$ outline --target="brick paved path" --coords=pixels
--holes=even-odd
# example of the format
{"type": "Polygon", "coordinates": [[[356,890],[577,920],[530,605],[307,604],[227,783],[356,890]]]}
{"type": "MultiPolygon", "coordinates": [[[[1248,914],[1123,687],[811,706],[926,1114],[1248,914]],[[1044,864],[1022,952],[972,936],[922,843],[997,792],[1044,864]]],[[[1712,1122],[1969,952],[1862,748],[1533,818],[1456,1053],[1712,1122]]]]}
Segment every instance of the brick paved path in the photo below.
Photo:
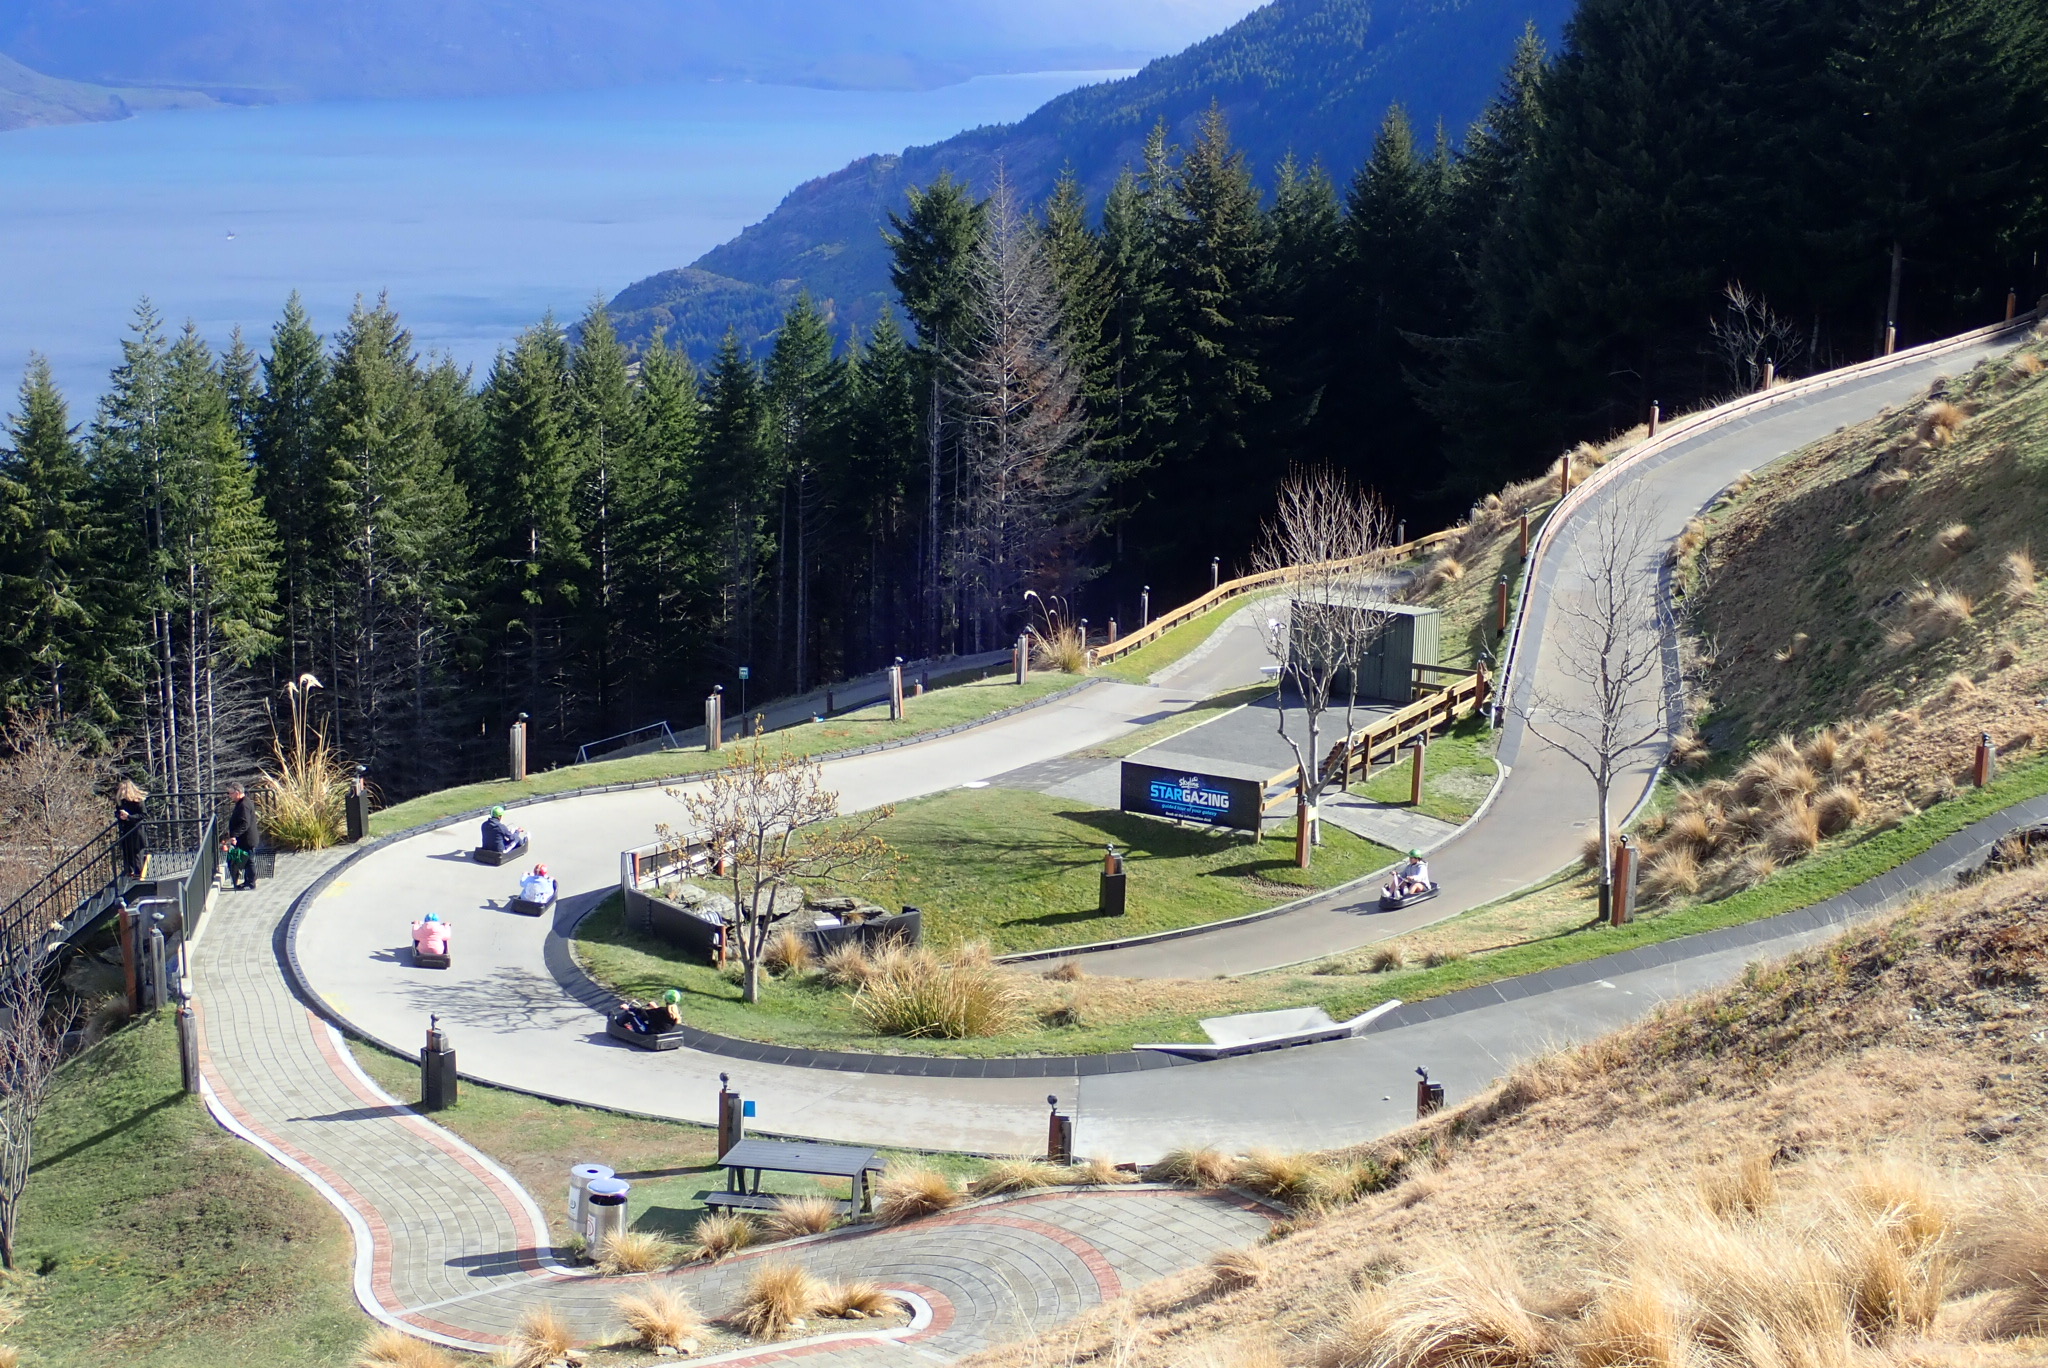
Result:
{"type": "Polygon", "coordinates": [[[529,1304],[552,1302],[584,1339],[610,1337],[618,1328],[611,1301],[642,1282],[666,1281],[711,1315],[725,1311],[761,1260],[799,1262],[825,1279],[872,1278],[913,1296],[919,1315],[908,1330],[861,1332],[744,1355],[749,1360],[794,1357],[857,1368],[952,1358],[1066,1319],[1127,1287],[1186,1267],[1218,1249],[1254,1241],[1268,1228],[1270,1212],[1234,1197],[1146,1187],[1066,1191],[990,1202],[894,1229],[838,1232],[655,1278],[600,1279],[555,1265],[545,1246],[546,1226],[527,1193],[483,1154],[393,1099],[358,1069],[339,1035],[292,996],[277,960],[275,934],[292,899],[341,856],[330,853],[279,857],[277,875],[254,892],[222,892],[192,955],[208,1101],[218,1119],[314,1185],[348,1220],[355,1238],[355,1291],[365,1308],[386,1322],[453,1346],[483,1349],[500,1345],[529,1304]]]}

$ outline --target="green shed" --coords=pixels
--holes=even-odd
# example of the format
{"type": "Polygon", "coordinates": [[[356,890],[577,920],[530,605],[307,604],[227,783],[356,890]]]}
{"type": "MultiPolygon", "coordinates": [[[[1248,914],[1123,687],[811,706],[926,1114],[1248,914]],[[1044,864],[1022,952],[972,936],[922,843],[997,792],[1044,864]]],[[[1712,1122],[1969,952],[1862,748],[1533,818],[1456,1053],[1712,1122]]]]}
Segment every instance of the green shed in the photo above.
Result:
{"type": "MultiPolygon", "coordinates": [[[[1440,612],[1430,607],[1361,600],[1356,603],[1314,603],[1311,614],[1326,619],[1330,611],[1349,612],[1379,623],[1379,629],[1358,664],[1358,698],[1403,703],[1414,698],[1414,666],[1440,664],[1440,612]]],[[[1332,699],[1344,697],[1349,691],[1348,671],[1340,671],[1332,688],[1332,699]]],[[[1289,649],[1304,650],[1301,631],[1295,630],[1289,649]]],[[[1293,615],[1297,623],[1304,621],[1302,613],[1293,615]]],[[[1368,630],[1368,623],[1361,622],[1359,631],[1368,630]]]]}

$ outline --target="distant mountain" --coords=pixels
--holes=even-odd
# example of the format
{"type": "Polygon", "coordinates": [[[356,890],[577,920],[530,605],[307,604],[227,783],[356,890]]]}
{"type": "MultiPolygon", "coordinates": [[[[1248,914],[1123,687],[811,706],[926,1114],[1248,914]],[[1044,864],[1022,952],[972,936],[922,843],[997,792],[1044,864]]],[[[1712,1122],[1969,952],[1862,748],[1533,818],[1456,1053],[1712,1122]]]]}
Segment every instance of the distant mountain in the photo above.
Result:
{"type": "Polygon", "coordinates": [[[191,91],[109,87],[47,76],[0,55],[0,131],[50,124],[119,120],[145,109],[202,107],[216,103],[211,97],[191,91]]]}
{"type": "Polygon", "coordinates": [[[1003,0],[519,0],[10,0],[0,7],[0,53],[50,76],[110,85],[175,86],[274,98],[451,95],[627,86],[715,78],[856,88],[918,88],[989,73],[1130,66],[1230,24],[1250,9],[1255,0],[1041,0],[1025,7],[1003,0]]]}
{"type": "Polygon", "coordinates": [[[1022,195],[1034,201],[1049,193],[1062,167],[1071,164],[1095,200],[1138,155],[1151,128],[1163,118],[1174,138],[1185,143],[1212,101],[1223,107],[1232,135],[1264,178],[1290,150],[1305,162],[1318,159],[1341,181],[1361,162],[1389,103],[1402,102],[1423,135],[1440,119],[1456,138],[1494,92],[1517,36],[1531,20],[1555,43],[1574,0],[1274,0],[1227,30],[1121,80],[1085,87],[1056,98],[1017,124],[978,128],[934,145],[868,157],[795,189],[769,217],[698,259],[690,272],[668,272],[630,286],[612,304],[622,334],[638,343],[662,325],[676,338],[717,339],[729,319],[757,349],[763,339],[739,324],[743,314],[777,317],[774,301],[805,287],[833,310],[839,329],[868,326],[892,297],[882,233],[888,212],[904,208],[906,191],[948,171],[985,189],[999,160],[1022,195]],[[712,300],[718,317],[697,312],[712,300]]]}

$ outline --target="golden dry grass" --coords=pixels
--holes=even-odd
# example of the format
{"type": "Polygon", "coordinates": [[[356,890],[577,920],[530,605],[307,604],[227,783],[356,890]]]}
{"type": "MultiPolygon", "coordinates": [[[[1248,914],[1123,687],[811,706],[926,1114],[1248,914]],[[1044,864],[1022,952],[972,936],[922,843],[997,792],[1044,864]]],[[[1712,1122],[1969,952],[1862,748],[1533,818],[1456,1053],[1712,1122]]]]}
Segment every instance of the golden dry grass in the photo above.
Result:
{"type": "Polygon", "coordinates": [[[767,1263],[753,1270],[739,1304],[728,1318],[744,1334],[761,1339],[779,1339],[819,1312],[828,1290],[815,1276],[795,1264],[767,1263]]]}
{"type": "Polygon", "coordinates": [[[1237,1186],[1290,1205],[1300,1205],[1318,1196],[1325,1167],[1317,1156],[1305,1153],[1280,1151],[1268,1148],[1254,1148],[1236,1165],[1232,1178],[1237,1186]]]}
{"type": "Polygon", "coordinates": [[[885,1224],[895,1224],[943,1212],[959,1204],[964,1196],[951,1177],[935,1169],[922,1166],[898,1166],[886,1170],[876,1183],[876,1217],[885,1224]]]}
{"type": "Polygon", "coordinates": [[[985,943],[969,944],[946,956],[924,946],[871,957],[871,975],[854,997],[852,1007],[863,1023],[879,1034],[916,1038],[964,1039],[1000,1034],[1012,1028],[1019,1016],[1022,1000],[1013,977],[991,964],[985,943]]]}
{"type": "Polygon", "coordinates": [[[642,1292],[617,1298],[613,1306],[640,1346],[652,1350],[667,1348],[685,1352],[693,1351],[706,1332],[704,1319],[684,1297],[669,1288],[653,1287],[642,1292]]]}
{"type": "Polygon", "coordinates": [[[513,1333],[500,1355],[500,1362],[508,1368],[543,1368],[567,1355],[574,1342],[568,1326],[549,1305],[539,1304],[528,1308],[522,1315],[513,1333]]]}
{"type": "Polygon", "coordinates": [[[1143,1176],[1148,1182],[1167,1183],[1206,1190],[1220,1188],[1231,1182],[1236,1170],[1236,1162],[1219,1150],[1212,1147],[1178,1148],[1169,1151],[1157,1162],[1144,1170],[1143,1176]]]}
{"type": "Polygon", "coordinates": [[[969,1195],[976,1198],[1008,1194],[1063,1184],[1071,1181],[1070,1171],[1059,1165],[1021,1160],[999,1160],[991,1164],[970,1182],[969,1195]]]}
{"type": "Polygon", "coordinates": [[[762,1225],[772,1238],[785,1239],[826,1232],[838,1225],[840,1220],[838,1204],[831,1199],[817,1196],[778,1197],[775,1208],[763,1214],[762,1225]]]}
{"type": "Polygon", "coordinates": [[[1962,407],[1943,399],[1929,405],[1921,412],[1918,432],[1920,440],[1934,446],[1946,445],[1953,441],[1968,419],[1962,407]]]}
{"type": "Polygon", "coordinates": [[[2031,602],[2035,594],[2038,570],[2030,550],[2024,547],[2009,553],[2001,563],[2001,588],[2007,597],[2017,603],[2031,602]]]}
{"type": "Polygon", "coordinates": [[[1126,1184],[1138,1181],[1138,1174],[1118,1168],[1112,1160],[1103,1156],[1092,1156],[1070,1170],[1068,1181],[1080,1184],[1101,1186],[1126,1184]]]}
{"type": "Polygon", "coordinates": [[[1271,1273],[1271,1260],[1265,1252],[1255,1247],[1224,1249],[1211,1256],[1207,1265],[1217,1286],[1232,1290],[1256,1285],[1264,1281],[1271,1273]]]}
{"type": "MultiPolygon", "coordinates": [[[[394,1329],[385,1328],[374,1332],[357,1349],[356,1368],[457,1368],[457,1360],[451,1353],[441,1347],[394,1329]]],[[[0,1357],[0,1368],[11,1368],[20,1360],[0,1357]]]]}
{"type": "Polygon", "coordinates": [[[648,1273],[670,1268],[684,1258],[683,1248],[674,1241],[659,1233],[627,1231],[607,1239],[598,1254],[596,1262],[600,1272],[608,1276],[648,1273]]]}
{"type": "Polygon", "coordinates": [[[1357,1200],[1314,1212],[1259,1249],[1265,1276],[1227,1288],[1210,1265],[1146,1286],[1036,1340],[984,1351],[963,1368],[1114,1362],[1118,1368],[1175,1368],[1240,1360],[1355,1368],[1949,1368],[2006,1368],[2047,1358],[2048,1317],[2048,1195],[2037,1176],[2048,1159],[2048,1060],[2033,1044],[2048,953],[2048,869],[2031,868],[1947,893],[1783,965],[1758,965],[1733,986],[1666,1010],[1622,1032],[1521,1065],[1502,1085],[1424,1123],[1321,1162],[1435,1177],[1437,1196],[1409,1202],[1405,1183],[1366,1185],[1357,1200]]]}
{"type": "Polygon", "coordinates": [[[1064,960],[1044,974],[1047,979],[1058,982],[1076,982],[1089,977],[1085,968],[1078,960],[1064,960]]]}
{"type": "Polygon", "coordinates": [[[879,1283],[871,1280],[857,1279],[827,1286],[819,1300],[818,1307],[819,1314],[839,1318],[859,1318],[885,1315],[900,1308],[900,1300],[879,1283]]]}
{"type": "Polygon", "coordinates": [[[687,1250],[691,1258],[713,1261],[720,1260],[754,1244],[760,1229],[747,1217],[737,1213],[715,1213],[701,1218],[693,1228],[687,1250]]]}
{"type": "Polygon", "coordinates": [[[763,963],[771,973],[800,973],[812,967],[813,957],[809,943],[804,937],[792,929],[785,928],[772,935],[763,949],[763,963]]]}

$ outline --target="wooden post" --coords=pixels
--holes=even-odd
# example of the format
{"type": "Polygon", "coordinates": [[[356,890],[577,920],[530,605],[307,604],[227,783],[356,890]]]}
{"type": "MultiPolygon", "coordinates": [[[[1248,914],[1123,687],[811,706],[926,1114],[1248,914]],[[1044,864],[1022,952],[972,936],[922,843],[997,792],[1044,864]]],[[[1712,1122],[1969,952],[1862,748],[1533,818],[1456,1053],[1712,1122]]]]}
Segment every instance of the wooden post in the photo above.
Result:
{"type": "Polygon", "coordinates": [[[722,707],[722,686],[715,686],[711,694],[706,697],[704,708],[706,734],[705,747],[706,752],[715,752],[721,749],[723,724],[722,707]]]}
{"type": "Polygon", "coordinates": [[[1217,590],[1220,584],[1220,557],[1212,557],[1211,565],[1212,577],[1211,593],[1217,590]]]}
{"type": "Polygon", "coordinates": [[[1885,337],[1882,355],[1888,357],[1894,354],[1896,343],[1897,330],[1895,323],[1888,322],[1885,331],[1885,337]]]}
{"type": "Polygon", "coordinates": [[[1568,454],[1560,459],[1560,486],[1559,495],[1560,501],[1568,495],[1571,488],[1571,460],[1568,454]]]}
{"type": "Polygon", "coordinates": [[[522,783],[527,777],[527,738],[526,727],[528,715],[522,712],[512,724],[508,732],[509,773],[512,783],[522,783]]]}
{"type": "Polygon", "coordinates": [[[1029,661],[1030,643],[1029,633],[1019,635],[1014,650],[1014,668],[1016,685],[1021,687],[1028,682],[1030,667],[1029,661]]]}
{"type": "Polygon", "coordinates": [[[1761,388],[1767,392],[1774,384],[1776,376],[1774,361],[1767,359],[1765,363],[1761,388]]]}
{"type": "Polygon", "coordinates": [[[1407,542],[1405,519],[1397,521],[1396,546],[1405,546],[1407,542]]]}
{"type": "Polygon", "coordinates": [[[1419,739],[1413,744],[1412,759],[1411,788],[1410,806],[1419,806],[1422,799],[1426,764],[1425,759],[1426,739],[1419,739]]]}
{"type": "Polygon", "coordinates": [[[1647,434],[1649,438],[1654,438],[1658,430],[1660,418],[1660,405],[1658,401],[1653,400],[1650,406],[1647,434]]]}
{"type": "Polygon", "coordinates": [[[1527,560],[1529,553],[1529,516],[1526,511],[1521,514],[1519,522],[1518,561],[1524,564],[1527,560]]]}
{"type": "Polygon", "coordinates": [[[1118,624],[1117,620],[1113,617],[1108,620],[1106,644],[1113,644],[1119,639],[1118,624]]]}
{"type": "Polygon", "coordinates": [[[1972,771],[1974,786],[1980,788],[1987,786],[1995,777],[1996,752],[1991,735],[1988,731],[1981,733],[1975,754],[1972,771]]]}
{"type": "Polygon", "coordinates": [[[1475,712],[1483,711],[1490,695],[1491,687],[1485,666],[1482,662],[1475,670],[1474,707],[1475,712]]]}
{"type": "Polygon", "coordinates": [[[1507,578],[1501,575],[1497,582],[1497,630],[1503,634],[1507,631],[1509,620],[1509,587],[1507,578]]]}
{"type": "Polygon", "coordinates": [[[118,904],[118,924],[123,957],[126,998],[131,1015],[139,1015],[142,1009],[141,996],[139,917],[125,900],[118,904]]]}
{"type": "Polygon", "coordinates": [[[2004,322],[2011,323],[2015,317],[2017,309],[2017,295],[2016,288],[2009,290],[2004,322]]]}
{"type": "Polygon", "coordinates": [[[901,660],[889,667],[888,673],[890,716],[891,721],[902,720],[905,715],[902,670],[901,660]]]}
{"type": "Polygon", "coordinates": [[[1305,787],[1305,775],[1297,771],[1297,821],[1295,863],[1298,868],[1308,869],[1311,863],[1311,810],[1306,800],[1305,787]]]}
{"type": "Polygon", "coordinates": [[[1610,923],[1618,927],[1626,924],[1632,920],[1635,863],[1637,853],[1629,836],[1625,834],[1620,837],[1614,859],[1613,890],[1610,902],[1610,923]]]}

